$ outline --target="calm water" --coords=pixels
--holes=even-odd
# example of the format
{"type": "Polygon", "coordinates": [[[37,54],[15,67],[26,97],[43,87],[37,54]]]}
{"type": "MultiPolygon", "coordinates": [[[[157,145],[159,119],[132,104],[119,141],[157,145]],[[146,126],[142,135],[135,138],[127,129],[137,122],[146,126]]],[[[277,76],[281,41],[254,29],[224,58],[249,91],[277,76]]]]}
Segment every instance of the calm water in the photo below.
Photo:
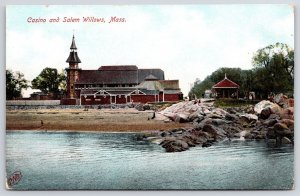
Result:
{"type": "Polygon", "coordinates": [[[6,152],[7,174],[11,174],[15,171],[21,171],[23,176],[20,182],[12,188],[17,189],[288,189],[292,187],[294,167],[294,153],[293,146],[271,147],[262,142],[248,141],[240,141],[224,142],[208,148],[196,147],[184,152],[176,153],[165,153],[163,148],[158,145],[144,141],[136,141],[136,133],[79,133],[27,132],[8,132],[6,138],[6,152]]]}

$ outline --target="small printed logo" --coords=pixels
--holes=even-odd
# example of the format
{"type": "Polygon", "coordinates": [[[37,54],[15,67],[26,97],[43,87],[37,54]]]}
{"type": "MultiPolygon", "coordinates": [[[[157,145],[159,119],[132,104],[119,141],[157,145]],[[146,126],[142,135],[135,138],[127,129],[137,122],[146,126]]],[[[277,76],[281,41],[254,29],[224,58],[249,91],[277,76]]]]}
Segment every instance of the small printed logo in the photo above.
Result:
{"type": "Polygon", "coordinates": [[[15,185],[20,181],[22,177],[22,173],[19,171],[15,171],[7,180],[7,185],[9,188],[13,186],[14,185],[15,185]]]}

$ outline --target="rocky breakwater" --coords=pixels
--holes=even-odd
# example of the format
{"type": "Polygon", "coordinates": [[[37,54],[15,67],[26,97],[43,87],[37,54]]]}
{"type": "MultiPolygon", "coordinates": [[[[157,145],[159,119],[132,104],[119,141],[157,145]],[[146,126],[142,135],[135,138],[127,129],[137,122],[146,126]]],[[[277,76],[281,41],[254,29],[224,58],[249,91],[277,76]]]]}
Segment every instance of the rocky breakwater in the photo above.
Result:
{"type": "Polygon", "coordinates": [[[255,105],[254,110],[257,114],[260,120],[256,124],[256,126],[251,129],[249,135],[250,139],[254,137],[254,138],[260,135],[259,137],[263,137],[268,142],[274,142],[279,145],[283,143],[286,144],[294,144],[294,106],[293,108],[294,101],[291,99],[275,99],[275,103],[266,100],[262,101],[255,105]]]}
{"type": "Polygon", "coordinates": [[[192,127],[161,131],[155,135],[146,139],[158,142],[168,152],[177,152],[184,151],[195,146],[209,147],[215,143],[227,139],[229,140],[234,139],[265,139],[269,142],[286,143],[293,143],[294,124],[293,117],[293,107],[282,108],[279,104],[267,101],[263,101],[253,106],[230,108],[223,109],[214,107],[212,102],[208,103],[195,101],[191,101],[187,102],[182,102],[173,105],[159,112],[159,115],[162,115],[175,122],[183,123],[190,122],[192,127]]]}

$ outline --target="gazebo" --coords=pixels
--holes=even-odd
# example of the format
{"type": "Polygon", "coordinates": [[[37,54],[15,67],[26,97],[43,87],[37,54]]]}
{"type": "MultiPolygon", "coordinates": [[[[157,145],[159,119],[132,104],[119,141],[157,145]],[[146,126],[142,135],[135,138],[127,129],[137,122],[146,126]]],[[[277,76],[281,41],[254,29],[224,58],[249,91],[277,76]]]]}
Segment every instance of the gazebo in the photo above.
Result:
{"type": "Polygon", "coordinates": [[[238,98],[239,85],[227,78],[226,74],[225,73],[225,78],[216,84],[212,87],[212,92],[217,95],[215,96],[218,98],[238,98]]]}

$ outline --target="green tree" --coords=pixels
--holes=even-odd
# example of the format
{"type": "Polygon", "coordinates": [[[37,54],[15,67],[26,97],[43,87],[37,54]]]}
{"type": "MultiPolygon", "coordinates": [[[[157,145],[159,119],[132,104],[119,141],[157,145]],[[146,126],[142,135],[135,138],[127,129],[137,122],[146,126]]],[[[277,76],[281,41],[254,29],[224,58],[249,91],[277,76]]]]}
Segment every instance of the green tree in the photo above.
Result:
{"type": "Polygon", "coordinates": [[[239,68],[232,68],[222,67],[215,71],[210,75],[205,78],[202,82],[198,83],[194,83],[194,85],[192,89],[190,90],[189,95],[190,98],[193,98],[193,95],[197,95],[195,96],[200,97],[205,93],[205,90],[211,89],[213,85],[222,80],[225,78],[225,74],[231,80],[235,82],[241,86],[240,90],[244,93],[243,86],[242,87],[244,77],[243,76],[243,70],[242,70],[239,68]]]}
{"type": "Polygon", "coordinates": [[[290,48],[287,44],[277,43],[276,44],[268,46],[257,51],[253,58],[253,63],[256,74],[255,80],[256,90],[265,97],[271,92],[276,93],[288,93],[293,92],[294,84],[294,50],[290,48]]]}
{"type": "Polygon", "coordinates": [[[20,72],[14,72],[10,70],[6,70],[6,100],[10,100],[21,97],[22,88],[23,89],[27,89],[28,87],[27,81],[24,77],[24,76],[25,75],[20,72]]]}
{"type": "Polygon", "coordinates": [[[239,93],[239,97],[248,97],[250,91],[254,91],[259,99],[266,98],[271,92],[276,93],[280,93],[293,94],[294,82],[294,50],[289,47],[288,45],[280,43],[273,44],[266,47],[258,50],[253,57],[253,64],[254,68],[250,70],[242,70],[239,68],[228,68],[226,67],[220,68],[205,78],[202,82],[195,84],[189,93],[189,96],[195,95],[199,98],[204,93],[206,89],[211,89],[213,85],[220,81],[224,79],[225,73],[229,79],[240,85],[239,93]]]}
{"type": "Polygon", "coordinates": [[[45,68],[44,68],[40,74],[34,79],[32,80],[31,85],[32,83],[32,88],[36,89],[40,89],[43,93],[47,93],[52,92],[52,93],[57,92],[60,90],[64,90],[66,78],[65,74],[62,72],[63,73],[58,73],[57,69],[53,68],[47,68],[49,67],[45,68]]]}

